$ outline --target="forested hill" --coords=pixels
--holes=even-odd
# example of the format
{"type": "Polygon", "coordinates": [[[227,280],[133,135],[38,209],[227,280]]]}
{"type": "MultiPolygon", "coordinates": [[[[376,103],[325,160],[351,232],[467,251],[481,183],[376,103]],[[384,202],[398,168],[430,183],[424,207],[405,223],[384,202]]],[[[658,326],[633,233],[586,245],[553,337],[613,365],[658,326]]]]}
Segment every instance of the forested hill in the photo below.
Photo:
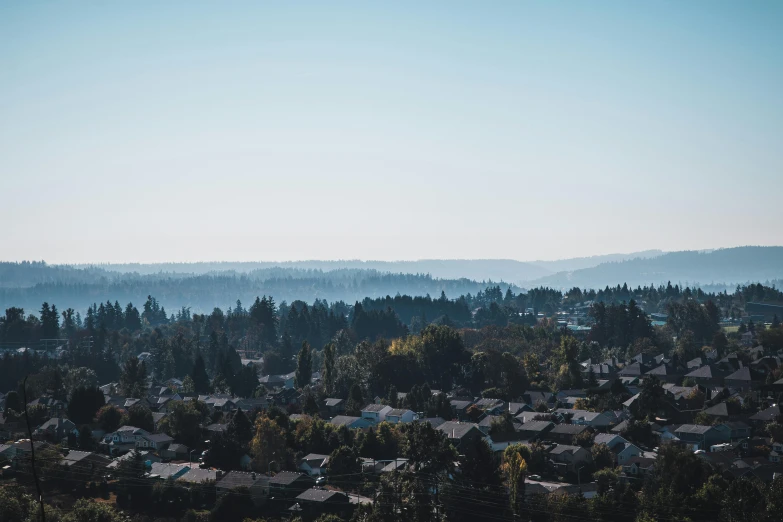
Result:
{"type": "Polygon", "coordinates": [[[708,285],[726,284],[730,286],[748,282],[765,282],[783,279],[783,247],[738,247],[705,252],[689,251],[673,252],[650,258],[639,258],[617,262],[603,263],[593,267],[568,272],[564,271],[529,282],[529,286],[548,286],[556,288],[570,288],[575,286],[585,288],[602,288],[608,285],[614,285],[618,281],[624,281],[630,286],[664,283],[670,281],[674,283],[708,285]]]}
{"type": "MultiPolygon", "coordinates": [[[[316,260],[273,262],[209,262],[137,264],[77,265],[76,268],[97,268],[114,272],[146,274],[166,273],[191,274],[195,275],[231,271],[246,273],[262,269],[280,268],[285,269],[314,270],[326,272],[343,269],[372,270],[384,273],[429,274],[434,278],[447,279],[469,279],[477,281],[489,280],[515,282],[528,281],[557,272],[542,265],[547,262],[531,263],[505,259],[430,259],[428,260],[393,261],[380,261],[342,260],[326,261],[316,260]]],[[[601,261],[597,260],[593,263],[584,266],[595,266],[601,261]]],[[[582,258],[587,261],[592,258],[582,258]]]]}
{"type": "MultiPolygon", "coordinates": [[[[488,286],[486,281],[479,282],[466,279],[436,279],[429,275],[384,273],[375,270],[343,269],[325,271],[275,267],[239,272],[231,270],[201,274],[189,274],[169,272],[147,274],[114,272],[101,268],[88,267],[79,269],[35,263],[0,263],[0,310],[15,306],[36,311],[44,301],[55,302],[62,308],[72,308],[83,311],[91,304],[109,299],[137,303],[144,302],[148,295],[155,295],[162,306],[173,310],[185,306],[196,312],[209,312],[215,307],[229,307],[238,299],[248,303],[260,295],[273,295],[279,301],[301,300],[309,302],[319,299],[352,303],[367,297],[375,298],[403,294],[414,296],[440,296],[441,292],[453,297],[466,294],[475,294],[488,286]]],[[[504,292],[510,285],[500,283],[504,292]]]]}

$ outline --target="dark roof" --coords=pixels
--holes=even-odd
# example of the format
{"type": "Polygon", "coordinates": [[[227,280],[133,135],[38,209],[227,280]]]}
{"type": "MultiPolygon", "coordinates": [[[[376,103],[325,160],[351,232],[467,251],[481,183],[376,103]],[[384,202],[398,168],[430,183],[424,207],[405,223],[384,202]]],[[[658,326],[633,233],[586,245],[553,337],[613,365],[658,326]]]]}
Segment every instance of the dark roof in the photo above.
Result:
{"type": "Polygon", "coordinates": [[[633,464],[638,464],[639,467],[644,468],[648,468],[655,464],[655,459],[644,457],[636,456],[632,457],[625,462],[624,466],[629,466],[633,464]]]}
{"type": "Polygon", "coordinates": [[[428,417],[430,418],[424,418],[419,420],[422,422],[428,422],[433,428],[437,428],[438,427],[446,422],[446,420],[440,417],[428,417]]]}
{"type": "Polygon", "coordinates": [[[286,486],[292,484],[299,479],[303,477],[307,479],[313,480],[309,476],[302,473],[293,472],[287,471],[281,471],[274,476],[270,480],[270,484],[281,486],[286,486]]]}
{"type": "Polygon", "coordinates": [[[362,407],[362,411],[375,412],[379,412],[388,407],[387,405],[381,404],[376,404],[372,403],[367,405],[363,408],[362,407]]]}
{"type": "Polygon", "coordinates": [[[325,404],[327,407],[331,407],[336,406],[344,402],[344,399],[336,398],[328,398],[326,399],[325,400],[325,404]]]}
{"type": "Polygon", "coordinates": [[[551,421],[539,420],[533,420],[523,424],[520,428],[520,431],[529,431],[542,432],[548,430],[555,425],[551,421]]]}
{"type": "Polygon", "coordinates": [[[702,378],[708,379],[720,376],[722,372],[717,371],[712,365],[705,365],[685,375],[685,377],[702,378]]]}
{"type": "Polygon", "coordinates": [[[332,418],[329,423],[336,426],[349,425],[358,420],[359,420],[359,417],[339,415],[332,418]]]}
{"type": "Polygon", "coordinates": [[[254,473],[237,471],[230,471],[221,479],[217,482],[217,486],[224,489],[233,489],[239,487],[249,487],[259,482],[265,482],[269,481],[269,477],[258,473],[254,473]]]}
{"type": "Polygon", "coordinates": [[[478,429],[476,424],[453,421],[448,421],[436,427],[436,429],[443,432],[451,439],[461,439],[473,429],[478,429]]]}
{"type": "Polygon", "coordinates": [[[757,413],[750,417],[750,420],[758,421],[762,421],[766,422],[771,421],[781,414],[779,405],[775,405],[768,408],[757,413]]]}
{"type": "Polygon", "coordinates": [[[348,496],[344,493],[340,491],[323,489],[324,488],[312,488],[305,491],[296,497],[299,501],[318,502],[348,501],[348,496]]]}
{"type": "Polygon", "coordinates": [[[548,433],[553,434],[566,434],[575,435],[580,433],[589,428],[585,425],[565,424],[558,424],[548,433]]]}
{"type": "Polygon", "coordinates": [[[177,481],[195,483],[200,483],[206,481],[215,481],[217,478],[217,470],[208,469],[192,468],[177,480],[177,481]]]}
{"type": "Polygon", "coordinates": [[[155,434],[147,435],[143,436],[147,439],[157,443],[162,442],[164,442],[174,440],[172,437],[167,434],[163,433],[159,433],[161,434],[155,434]]]}
{"type": "Polygon", "coordinates": [[[755,380],[749,367],[744,367],[727,376],[726,379],[729,380],[749,381],[755,380]]]}
{"type": "Polygon", "coordinates": [[[711,407],[702,411],[707,415],[727,417],[729,416],[728,406],[726,402],[722,402],[711,407]]]}
{"type": "Polygon", "coordinates": [[[639,376],[643,374],[647,371],[647,367],[645,365],[638,362],[636,362],[626,366],[620,371],[618,375],[623,376],[639,376]]]}
{"type": "Polygon", "coordinates": [[[691,424],[683,424],[675,430],[675,433],[682,433],[703,434],[712,429],[712,426],[699,425],[691,424]]]}

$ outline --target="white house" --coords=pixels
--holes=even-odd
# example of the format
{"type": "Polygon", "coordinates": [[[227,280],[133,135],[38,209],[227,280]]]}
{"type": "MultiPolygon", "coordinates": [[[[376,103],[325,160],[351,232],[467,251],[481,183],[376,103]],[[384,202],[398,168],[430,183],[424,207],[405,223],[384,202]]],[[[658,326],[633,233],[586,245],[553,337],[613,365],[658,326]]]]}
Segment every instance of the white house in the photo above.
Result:
{"type": "Polygon", "coordinates": [[[298,469],[303,472],[311,476],[318,476],[323,473],[328,463],[329,455],[313,454],[312,452],[301,459],[298,464],[298,469]]]}
{"type": "Polygon", "coordinates": [[[606,428],[614,424],[615,416],[607,412],[593,412],[582,410],[560,408],[554,412],[564,417],[569,416],[571,424],[586,425],[597,429],[606,428]]]}
{"type": "Polygon", "coordinates": [[[361,418],[371,423],[376,424],[380,423],[386,420],[386,416],[393,410],[391,406],[380,404],[369,404],[361,410],[361,418]]]}
{"type": "Polygon", "coordinates": [[[418,419],[418,415],[414,412],[408,409],[391,409],[386,415],[386,421],[393,424],[402,423],[408,423],[418,419]]]}

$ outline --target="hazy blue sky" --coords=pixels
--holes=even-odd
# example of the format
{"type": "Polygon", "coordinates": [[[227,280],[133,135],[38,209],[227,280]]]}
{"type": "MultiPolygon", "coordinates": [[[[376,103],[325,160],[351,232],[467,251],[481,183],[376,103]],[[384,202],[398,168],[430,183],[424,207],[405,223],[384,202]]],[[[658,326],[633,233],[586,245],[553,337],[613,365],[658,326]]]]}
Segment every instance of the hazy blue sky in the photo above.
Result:
{"type": "Polygon", "coordinates": [[[668,250],[783,243],[783,2],[450,2],[58,2],[6,1],[0,8],[0,260],[44,259],[50,262],[331,259],[501,258],[542,259],[659,248],[668,250]]]}

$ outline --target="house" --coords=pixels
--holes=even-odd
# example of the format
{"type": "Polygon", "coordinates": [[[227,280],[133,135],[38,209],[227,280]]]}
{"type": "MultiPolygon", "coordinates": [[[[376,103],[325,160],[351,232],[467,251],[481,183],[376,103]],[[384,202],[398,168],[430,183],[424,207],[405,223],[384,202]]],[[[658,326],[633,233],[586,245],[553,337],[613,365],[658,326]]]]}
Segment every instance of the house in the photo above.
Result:
{"type": "Polygon", "coordinates": [[[173,444],[169,444],[167,448],[163,450],[159,451],[161,457],[171,460],[190,460],[189,449],[186,445],[177,443],[173,444]]]}
{"type": "Polygon", "coordinates": [[[307,474],[287,471],[281,471],[269,479],[270,495],[276,499],[287,498],[293,498],[315,485],[315,480],[307,474]]]}
{"type": "Polygon", "coordinates": [[[594,444],[605,444],[611,450],[615,445],[623,443],[627,443],[628,441],[618,434],[612,433],[599,433],[595,435],[594,444]]]}
{"type": "Polygon", "coordinates": [[[694,450],[703,449],[707,449],[712,445],[724,442],[730,442],[731,429],[727,426],[720,424],[713,426],[708,426],[688,424],[684,424],[674,430],[674,435],[683,442],[691,446],[694,450]]]}
{"type": "Polygon", "coordinates": [[[764,382],[764,376],[759,372],[748,367],[743,367],[725,377],[724,383],[728,387],[741,390],[749,390],[757,388],[764,382]]]}
{"type": "Polygon", "coordinates": [[[154,426],[154,431],[158,431],[161,422],[167,415],[168,417],[168,413],[164,412],[153,412],[152,414],[154,426]]]}
{"type": "Polygon", "coordinates": [[[505,409],[505,403],[502,399],[488,398],[483,398],[475,402],[475,405],[489,415],[496,415],[502,413],[505,409]]]}
{"type": "Polygon", "coordinates": [[[570,424],[575,424],[584,425],[603,430],[611,426],[615,423],[615,416],[608,412],[593,412],[584,410],[564,409],[555,409],[555,413],[566,419],[570,419],[570,424]]]}
{"type": "Polygon", "coordinates": [[[228,427],[228,423],[213,423],[203,428],[212,436],[218,433],[223,434],[227,431],[228,427]]]}
{"type": "Polygon", "coordinates": [[[469,407],[473,405],[473,401],[468,400],[450,399],[450,404],[455,416],[460,419],[465,419],[467,416],[467,411],[469,407]]]}
{"type": "Polygon", "coordinates": [[[347,494],[343,492],[334,490],[317,487],[313,487],[299,494],[295,497],[296,502],[290,509],[295,516],[301,516],[307,519],[314,519],[323,514],[332,514],[343,520],[349,520],[353,507],[347,494]]]}
{"type": "Polygon", "coordinates": [[[59,441],[65,438],[70,434],[78,437],[79,431],[74,423],[68,419],[65,419],[61,417],[56,417],[50,419],[37,428],[34,432],[36,436],[45,438],[52,441],[59,441]]]}
{"type": "Polygon", "coordinates": [[[692,380],[697,384],[704,387],[723,386],[726,373],[719,369],[717,365],[709,364],[696,369],[685,375],[684,377],[692,380]]]}
{"type": "Polygon", "coordinates": [[[386,421],[392,424],[404,423],[408,423],[418,419],[418,415],[414,412],[408,409],[393,409],[386,414],[386,421]]]}
{"type": "Polygon", "coordinates": [[[238,409],[242,409],[244,412],[259,411],[265,410],[269,404],[268,398],[264,397],[259,398],[242,398],[234,400],[235,407],[238,409]]]}
{"type": "Polygon", "coordinates": [[[149,434],[138,436],[136,443],[136,448],[141,449],[151,449],[157,451],[165,450],[173,441],[175,439],[164,433],[157,434],[149,434]]]}
{"type": "Polygon", "coordinates": [[[541,420],[531,420],[521,425],[518,430],[520,434],[524,439],[532,441],[538,440],[545,436],[545,434],[552,430],[555,426],[554,422],[541,420]]]}
{"type": "Polygon", "coordinates": [[[250,492],[251,499],[256,506],[260,506],[266,501],[269,496],[270,486],[270,479],[268,476],[252,472],[236,471],[230,471],[216,482],[216,495],[219,497],[234,489],[241,487],[247,488],[250,492]]]}
{"type": "Polygon", "coordinates": [[[394,409],[390,406],[381,404],[369,404],[361,410],[361,418],[367,421],[371,424],[378,424],[385,421],[388,413],[394,409]]]}
{"type": "Polygon", "coordinates": [[[204,469],[191,467],[186,473],[177,478],[177,481],[192,484],[201,484],[207,482],[215,482],[220,478],[222,478],[222,472],[217,470],[209,469],[204,469]]]}
{"type": "Polygon", "coordinates": [[[558,444],[549,449],[548,453],[550,458],[555,464],[555,468],[561,473],[571,472],[575,473],[580,466],[591,462],[592,458],[590,451],[580,446],[566,445],[562,445],[558,444]]]}
{"type": "MultiPolygon", "coordinates": [[[[152,463],[156,462],[160,462],[163,460],[152,452],[148,450],[146,451],[140,451],[141,458],[147,467],[150,467],[152,463]]],[[[133,452],[128,452],[123,455],[114,459],[107,467],[109,469],[117,469],[120,463],[123,461],[133,458],[134,456],[133,452]]]]}
{"type": "Polygon", "coordinates": [[[151,435],[146,430],[132,426],[122,426],[117,431],[104,435],[103,444],[107,446],[108,451],[110,455],[120,454],[131,450],[137,447],[137,442],[144,436],[151,435]]]}
{"type": "Polygon", "coordinates": [[[320,476],[325,470],[329,457],[328,455],[317,454],[311,453],[299,460],[297,467],[299,470],[311,476],[320,476]]]}
{"type": "Polygon", "coordinates": [[[436,429],[446,434],[447,438],[458,448],[463,444],[467,444],[479,438],[482,438],[484,434],[480,430],[476,424],[456,421],[447,421],[440,425],[436,429]]]}
{"type": "Polygon", "coordinates": [[[678,383],[682,381],[683,371],[680,369],[667,364],[662,364],[645,373],[646,376],[651,376],[656,378],[662,382],[671,383],[678,383]]]}
{"type": "Polygon", "coordinates": [[[781,414],[780,405],[774,405],[753,415],[749,419],[750,422],[756,425],[762,425],[771,422],[775,421],[781,414]]]}
{"type": "Polygon", "coordinates": [[[730,421],[728,422],[724,422],[724,425],[728,426],[731,430],[730,437],[732,441],[740,439],[745,439],[751,436],[752,429],[749,425],[742,421],[730,421]]]}
{"type": "Polygon", "coordinates": [[[655,458],[639,457],[633,457],[629,459],[622,465],[623,477],[626,480],[640,480],[652,472],[655,464],[655,458]]]}
{"type": "Polygon", "coordinates": [[[327,414],[331,416],[338,415],[344,413],[346,401],[344,399],[336,398],[328,398],[324,400],[324,409],[327,414]]]}
{"type": "Polygon", "coordinates": [[[615,457],[615,463],[621,466],[630,459],[634,457],[642,456],[643,452],[640,448],[633,444],[627,441],[616,444],[610,448],[615,457]]]}
{"type": "Polygon", "coordinates": [[[616,374],[620,377],[632,377],[641,378],[646,372],[650,370],[647,364],[644,364],[640,362],[637,362],[627,365],[621,370],[616,374]]]}
{"type": "Polygon", "coordinates": [[[259,380],[261,384],[268,388],[279,388],[292,389],[294,388],[295,372],[291,372],[287,374],[262,376],[259,380]]]}
{"type": "Polygon", "coordinates": [[[149,474],[149,478],[155,478],[163,480],[176,480],[182,477],[191,469],[190,465],[157,462],[151,464],[151,470],[149,474]]]}
{"type": "Polygon", "coordinates": [[[61,417],[65,414],[67,407],[67,403],[61,400],[46,396],[30,401],[27,405],[28,407],[39,406],[44,406],[49,417],[61,417]]]}
{"type": "Polygon", "coordinates": [[[548,408],[546,409],[551,409],[555,407],[557,401],[555,395],[550,392],[536,391],[525,391],[522,396],[523,400],[535,410],[538,405],[542,404],[548,408]]]}
{"type": "Polygon", "coordinates": [[[330,420],[328,422],[333,425],[338,427],[341,426],[345,426],[348,428],[353,428],[357,429],[366,428],[372,425],[370,421],[364,418],[351,416],[339,415],[334,417],[330,420]]]}
{"type": "Polygon", "coordinates": [[[544,435],[544,439],[563,444],[574,444],[577,437],[584,432],[592,429],[585,425],[567,424],[560,424],[555,426],[544,435]]]}

